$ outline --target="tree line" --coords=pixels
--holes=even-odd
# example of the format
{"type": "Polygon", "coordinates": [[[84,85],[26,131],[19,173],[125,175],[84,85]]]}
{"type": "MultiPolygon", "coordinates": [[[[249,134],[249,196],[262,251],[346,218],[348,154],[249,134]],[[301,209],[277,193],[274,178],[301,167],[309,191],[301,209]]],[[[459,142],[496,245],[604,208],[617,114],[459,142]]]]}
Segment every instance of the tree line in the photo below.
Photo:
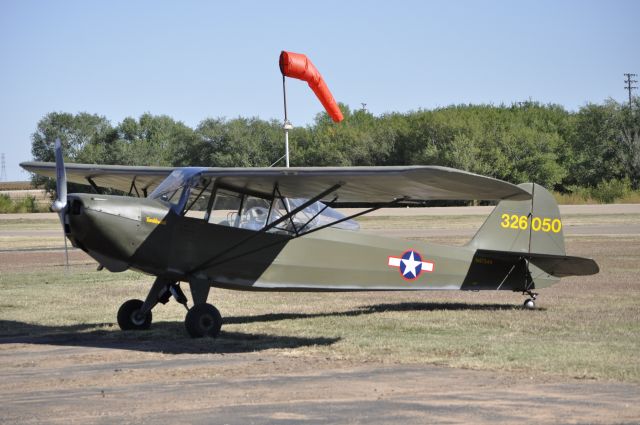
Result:
{"type": "MultiPolygon", "coordinates": [[[[335,125],[325,112],[318,114],[311,125],[290,130],[291,166],[441,165],[499,178],[513,183],[534,182],[563,193],[606,188],[638,189],[640,185],[640,99],[636,96],[631,105],[608,100],[600,104],[590,103],[575,111],[569,111],[561,106],[530,101],[504,105],[460,105],[401,113],[389,113],[377,116],[365,110],[353,110],[341,103],[344,122],[335,125]]],[[[35,160],[54,161],[53,142],[58,136],[63,143],[67,161],[83,163],[170,166],[265,167],[277,161],[284,153],[282,122],[255,118],[207,118],[193,128],[166,115],[145,114],[136,119],[129,117],[114,125],[105,117],[96,114],[53,112],[42,117],[32,135],[32,153],[35,160]]],[[[45,179],[35,177],[36,183],[42,183],[45,179]]]]}

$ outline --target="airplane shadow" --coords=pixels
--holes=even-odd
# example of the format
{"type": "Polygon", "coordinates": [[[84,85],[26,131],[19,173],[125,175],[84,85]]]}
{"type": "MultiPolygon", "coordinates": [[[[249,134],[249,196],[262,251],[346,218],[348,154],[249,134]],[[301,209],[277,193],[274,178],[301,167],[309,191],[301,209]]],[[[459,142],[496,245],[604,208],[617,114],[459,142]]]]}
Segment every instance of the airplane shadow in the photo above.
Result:
{"type": "Polygon", "coordinates": [[[351,317],[386,312],[430,311],[495,311],[521,309],[520,307],[502,304],[478,304],[456,303],[424,302],[404,302],[400,303],[388,303],[362,306],[356,309],[341,312],[321,313],[274,313],[252,316],[230,316],[224,318],[224,324],[243,324],[247,323],[302,319],[340,316],[345,317],[351,317]]]}
{"type": "MultiPolygon", "coordinates": [[[[172,354],[225,353],[238,353],[253,352],[277,348],[291,349],[309,346],[329,346],[339,341],[340,337],[317,337],[313,338],[227,331],[223,330],[218,338],[191,339],[186,334],[183,322],[154,322],[150,331],[119,331],[114,323],[92,323],[62,326],[49,326],[26,323],[16,321],[0,320],[0,345],[16,343],[120,349],[147,352],[159,352],[172,354]]],[[[512,305],[423,302],[403,302],[366,305],[347,311],[323,313],[278,313],[250,316],[228,316],[223,319],[224,324],[241,324],[327,317],[351,317],[386,312],[425,311],[489,311],[512,310],[520,308],[512,305]]]]}
{"type": "Polygon", "coordinates": [[[0,345],[17,343],[120,349],[147,352],[158,352],[172,354],[237,353],[254,352],[276,348],[285,349],[293,349],[307,346],[330,345],[336,342],[341,338],[327,338],[321,337],[311,338],[252,333],[222,331],[218,338],[214,339],[209,338],[193,339],[187,336],[183,322],[154,322],[150,331],[97,330],[94,328],[103,326],[117,329],[117,325],[96,323],[67,326],[44,326],[12,321],[0,320],[0,345]]]}

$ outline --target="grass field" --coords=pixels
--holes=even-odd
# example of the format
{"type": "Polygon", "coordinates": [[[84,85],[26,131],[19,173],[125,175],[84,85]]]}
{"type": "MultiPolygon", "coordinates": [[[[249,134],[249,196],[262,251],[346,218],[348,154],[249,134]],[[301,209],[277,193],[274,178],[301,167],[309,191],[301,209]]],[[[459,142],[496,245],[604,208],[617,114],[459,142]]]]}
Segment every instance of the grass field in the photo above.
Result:
{"type": "Polygon", "coordinates": [[[39,229],[44,230],[58,230],[60,223],[56,216],[44,219],[30,218],[5,218],[12,215],[8,215],[0,221],[0,230],[35,230],[39,229]]]}
{"type": "MultiPolygon", "coordinates": [[[[567,249],[570,254],[594,257],[600,265],[601,273],[595,276],[565,279],[558,285],[541,291],[537,312],[520,309],[524,297],[516,293],[479,292],[379,293],[250,293],[214,289],[208,300],[218,307],[225,318],[222,335],[216,340],[190,340],[183,328],[184,308],[174,302],[155,308],[153,329],[148,332],[120,332],[115,323],[115,314],[120,304],[128,298],[144,298],[152,278],[133,272],[115,274],[95,271],[95,263],[86,257],[75,255],[68,273],[62,265],[62,254],[57,252],[33,257],[1,257],[0,270],[0,337],[65,333],[84,334],[105,340],[128,340],[142,345],[171,339],[182,351],[227,353],[265,350],[283,356],[333,359],[354,363],[423,363],[579,379],[607,379],[640,383],[640,283],[637,276],[640,250],[640,234],[621,237],[594,236],[568,237],[567,249]]],[[[406,228],[476,228],[484,217],[463,216],[457,217],[414,218],[409,222],[393,217],[371,217],[361,221],[363,229],[370,231],[400,224],[406,228]]],[[[566,217],[578,223],[639,223],[638,216],[566,217]]],[[[2,242],[13,247],[29,247],[39,239],[8,235],[2,242]]],[[[48,224],[25,222],[11,229],[56,229],[55,221],[48,224]]],[[[438,237],[439,242],[457,244],[465,242],[461,237],[438,237]]]]}

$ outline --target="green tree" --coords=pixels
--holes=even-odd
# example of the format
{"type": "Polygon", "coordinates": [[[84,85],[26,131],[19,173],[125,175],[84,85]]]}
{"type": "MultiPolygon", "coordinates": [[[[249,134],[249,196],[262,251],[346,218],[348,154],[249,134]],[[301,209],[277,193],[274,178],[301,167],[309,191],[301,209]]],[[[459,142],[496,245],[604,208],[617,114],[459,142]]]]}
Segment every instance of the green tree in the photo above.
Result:
{"type": "Polygon", "coordinates": [[[198,149],[202,152],[201,156],[206,159],[206,165],[220,167],[262,167],[271,165],[281,154],[283,134],[280,126],[275,120],[268,122],[255,118],[239,118],[228,121],[222,118],[217,119],[207,119],[201,122],[196,130],[197,135],[202,139],[198,149]]]}
{"type": "Polygon", "coordinates": [[[64,149],[65,157],[73,161],[93,162],[90,160],[99,158],[91,155],[94,146],[110,144],[117,139],[117,134],[109,122],[105,117],[86,113],[81,113],[74,115],[69,113],[53,112],[46,115],[38,122],[36,131],[32,135],[32,153],[35,160],[44,161],[54,161],[54,142],[59,137],[64,149]]]}
{"type": "Polygon", "coordinates": [[[630,105],[619,105],[618,110],[618,140],[621,145],[623,154],[625,171],[631,182],[632,187],[637,190],[640,186],[640,97],[633,97],[630,105]]]}
{"type": "MultiPolygon", "coordinates": [[[[36,130],[32,135],[32,154],[34,159],[38,161],[55,161],[54,144],[57,138],[61,139],[65,159],[72,162],[99,163],[105,163],[105,158],[110,158],[115,162],[120,161],[121,157],[118,153],[117,134],[109,122],[105,117],[93,114],[81,113],[74,115],[69,113],[53,112],[46,115],[38,122],[36,130]]],[[[49,191],[53,191],[55,184],[51,179],[34,175],[33,180],[35,184],[45,186],[49,191]]]]}
{"type": "Polygon", "coordinates": [[[125,158],[123,163],[133,165],[152,165],[157,166],[190,165],[191,155],[195,155],[195,152],[191,152],[191,147],[197,143],[197,137],[192,129],[184,124],[165,115],[156,116],[146,113],[137,120],[130,118],[125,118],[117,128],[119,138],[125,158]]]}
{"type": "Polygon", "coordinates": [[[304,138],[296,140],[302,159],[302,165],[313,166],[356,166],[379,165],[387,162],[392,150],[394,139],[393,132],[386,129],[380,125],[381,121],[367,111],[359,110],[352,112],[349,107],[341,103],[339,105],[345,119],[339,123],[335,124],[325,112],[316,115],[315,125],[308,128],[306,132],[301,134],[304,138]]]}
{"type": "Polygon", "coordinates": [[[619,138],[620,134],[619,121],[619,105],[610,99],[604,105],[589,104],[581,108],[576,115],[575,123],[576,127],[575,138],[568,140],[571,149],[570,154],[565,165],[568,170],[568,175],[564,182],[568,185],[575,185],[583,187],[594,187],[604,181],[623,178],[625,174],[624,167],[625,157],[619,138]]]}

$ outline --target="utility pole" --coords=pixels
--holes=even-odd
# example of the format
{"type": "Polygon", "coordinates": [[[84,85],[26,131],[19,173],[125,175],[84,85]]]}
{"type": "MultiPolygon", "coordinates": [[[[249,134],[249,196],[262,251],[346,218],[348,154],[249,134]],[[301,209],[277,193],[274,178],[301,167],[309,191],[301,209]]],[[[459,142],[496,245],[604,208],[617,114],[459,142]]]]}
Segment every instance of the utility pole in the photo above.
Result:
{"type": "Polygon", "coordinates": [[[362,107],[361,109],[363,112],[367,112],[366,106],[368,105],[365,103],[361,103],[362,107]]]}
{"type": "Polygon", "coordinates": [[[639,88],[636,86],[631,85],[638,82],[637,80],[633,80],[632,77],[637,77],[637,74],[631,73],[624,73],[625,78],[626,76],[625,83],[626,84],[625,88],[628,92],[629,105],[631,108],[632,98],[632,90],[639,88]]]}
{"type": "Polygon", "coordinates": [[[3,152],[0,156],[1,167],[0,176],[0,181],[5,182],[3,181],[7,181],[6,168],[5,154],[3,152]]]}

